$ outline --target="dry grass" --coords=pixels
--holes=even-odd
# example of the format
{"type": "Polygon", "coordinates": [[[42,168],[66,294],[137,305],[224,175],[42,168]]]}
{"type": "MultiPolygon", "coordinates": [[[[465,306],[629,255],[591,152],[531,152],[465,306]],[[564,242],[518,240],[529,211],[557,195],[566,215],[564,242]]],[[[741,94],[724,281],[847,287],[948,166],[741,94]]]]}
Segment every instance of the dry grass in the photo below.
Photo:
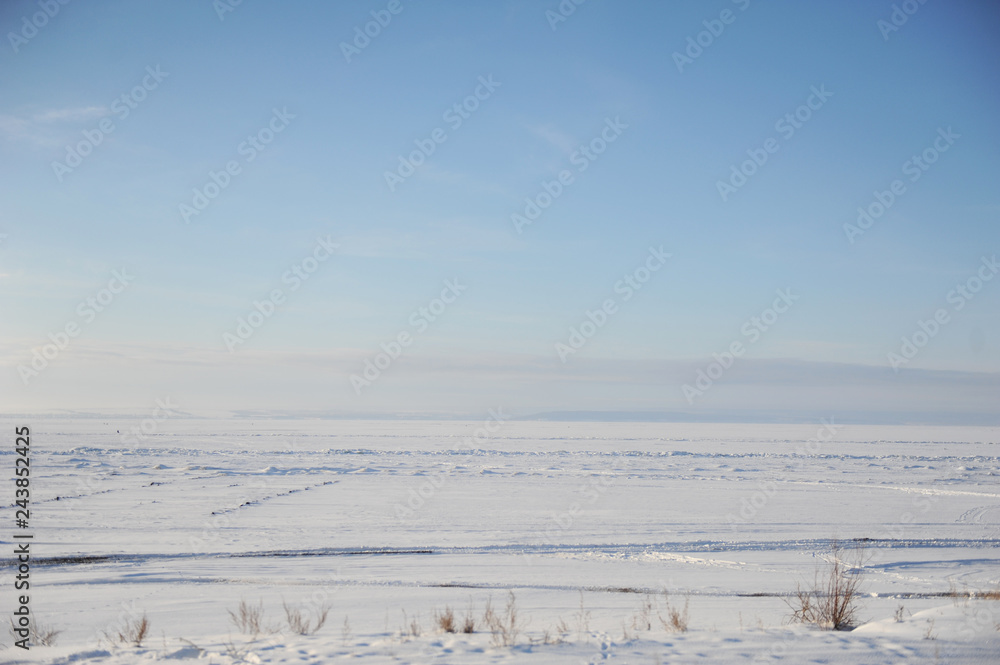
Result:
{"type": "Polygon", "coordinates": [[[265,632],[274,632],[265,628],[264,623],[264,610],[262,600],[256,605],[250,605],[246,600],[242,600],[235,613],[231,610],[227,610],[231,621],[240,632],[255,637],[265,632]]]}
{"type": "MultiPolygon", "coordinates": [[[[654,615],[664,630],[670,633],[682,633],[688,631],[689,621],[689,595],[686,595],[683,607],[675,607],[670,601],[668,591],[663,591],[662,610],[660,603],[655,596],[649,594],[645,595],[638,610],[633,613],[630,624],[623,620],[623,638],[626,642],[634,639],[641,631],[652,631],[654,615]]],[[[741,619],[740,617],[742,631],[742,616],[741,619]]]]}
{"type": "Polygon", "coordinates": [[[925,632],[923,639],[928,640],[935,640],[937,635],[933,632],[935,620],[931,618],[927,620],[928,626],[925,632]]]}
{"type": "Polygon", "coordinates": [[[349,619],[346,614],[342,625],[341,632],[342,642],[345,647],[348,645],[352,635],[351,630],[349,619]]]}
{"type": "Polygon", "coordinates": [[[564,642],[561,635],[557,632],[554,634],[552,629],[545,629],[540,637],[529,637],[529,643],[533,645],[554,645],[563,644],[564,642]]]}
{"type": "Polygon", "coordinates": [[[470,611],[465,617],[462,623],[461,629],[462,633],[471,634],[475,632],[476,622],[470,610],[470,611]]]}
{"type": "Polygon", "coordinates": [[[949,591],[945,596],[952,598],[954,607],[958,607],[961,603],[968,607],[968,602],[970,595],[968,588],[964,585],[963,591],[958,591],[955,581],[951,578],[949,578],[949,591]]]}
{"type": "Polygon", "coordinates": [[[831,557],[826,572],[816,571],[812,589],[804,589],[798,584],[793,600],[785,600],[792,611],[790,618],[792,622],[812,624],[827,630],[850,630],[855,626],[861,584],[863,580],[863,568],[868,559],[863,544],[858,543],[849,554],[849,559],[845,559],[845,551],[835,540],[831,546],[831,557]]]}
{"type": "Polygon", "coordinates": [[[409,636],[410,637],[419,637],[423,631],[417,617],[413,618],[412,620],[408,619],[406,611],[402,610],[404,624],[400,631],[400,636],[403,637],[409,636]]]}
{"type": "Polygon", "coordinates": [[[246,656],[249,654],[253,641],[247,643],[242,645],[237,645],[233,640],[229,640],[223,643],[226,655],[233,661],[239,663],[245,662],[246,656]]]}
{"type": "Polygon", "coordinates": [[[502,613],[498,613],[493,609],[491,599],[488,599],[484,613],[483,622],[492,634],[492,641],[495,646],[512,646],[516,644],[518,637],[524,626],[520,619],[515,596],[512,590],[508,595],[508,600],[502,613]]]}
{"type": "Polygon", "coordinates": [[[327,604],[317,607],[313,612],[311,617],[304,612],[300,608],[291,607],[283,601],[282,605],[286,616],[286,622],[290,631],[299,635],[311,635],[318,631],[325,624],[331,607],[327,604]]]}
{"type": "Polygon", "coordinates": [[[451,608],[446,606],[443,612],[434,612],[434,621],[442,632],[449,633],[456,633],[458,629],[454,612],[451,608]]]}
{"type": "MultiPolygon", "coordinates": [[[[956,586],[954,580],[949,580],[949,592],[945,595],[954,599],[965,598],[965,605],[968,605],[968,599],[985,600],[1000,600],[1000,587],[985,591],[979,591],[969,590],[967,585],[963,585],[963,590],[959,591],[956,586]]],[[[954,604],[958,604],[956,599],[954,604]]]]}
{"type": "Polygon", "coordinates": [[[585,609],[583,590],[580,592],[579,610],[574,615],[576,620],[579,639],[583,640],[590,632],[590,623],[591,615],[590,611],[585,609]]]}
{"type": "Polygon", "coordinates": [[[144,612],[141,617],[131,617],[125,620],[121,627],[104,632],[103,636],[109,643],[114,644],[131,645],[137,647],[141,647],[143,642],[149,634],[150,624],[146,614],[144,612]]]}
{"type": "Polygon", "coordinates": [[[37,623],[33,619],[29,625],[31,640],[35,645],[42,646],[54,646],[57,637],[62,631],[37,623]]]}
{"type": "Polygon", "coordinates": [[[680,633],[687,632],[689,620],[689,599],[686,595],[683,609],[675,608],[670,602],[667,592],[664,592],[664,598],[666,618],[658,613],[659,620],[664,629],[668,632],[680,633]]]}
{"type": "Polygon", "coordinates": [[[647,594],[644,598],[641,604],[640,609],[633,614],[631,622],[632,629],[636,631],[650,631],[652,628],[652,617],[655,603],[653,597],[647,594]]]}
{"type": "Polygon", "coordinates": [[[492,606],[492,597],[489,597],[486,602],[482,622],[489,630],[494,631],[494,626],[499,623],[499,619],[492,606]]]}

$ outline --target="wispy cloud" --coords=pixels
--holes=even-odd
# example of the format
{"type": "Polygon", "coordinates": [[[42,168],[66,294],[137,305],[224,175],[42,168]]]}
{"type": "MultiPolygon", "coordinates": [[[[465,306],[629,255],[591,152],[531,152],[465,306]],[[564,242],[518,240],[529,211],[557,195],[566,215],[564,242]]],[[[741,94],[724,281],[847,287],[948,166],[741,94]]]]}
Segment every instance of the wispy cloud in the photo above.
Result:
{"type": "Polygon", "coordinates": [[[453,187],[460,187],[467,192],[507,195],[509,193],[507,187],[500,182],[479,178],[466,171],[457,171],[442,168],[435,163],[429,162],[421,166],[414,177],[427,180],[435,183],[453,187]]]}
{"type": "Polygon", "coordinates": [[[529,125],[528,128],[531,133],[568,155],[578,148],[580,142],[574,138],[550,124],[542,125],[529,125]]]}
{"type": "Polygon", "coordinates": [[[48,148],[65,144],[69,135],[77,132],[80,126],[111,114],[109,108],[102,106],[86,106],[57,109],[50,109],[38,112],[14,114],[0,114],[0,135],[7,140],[23,142],[35,147],[48,148]]]}
{"type": "Polygon", "coordinates": [[[451,218],[433,221],[412,232],[401,233],[387,229],[377,229],[360,234],[348,235],[341,239],[341,254],[371,258],[396,258],[463,262],[468,261],[468,252],[508,251],[521,248],[521,242],[511,238],[510,234],[473,219],[451,218]]]}
{"type": "Polygon", "coordinates": [[[88,106],[63,109],[55,109],[36,114],[32,118],[34,122],[43,123],[63,122],[74,123],[87,121],[108,115],[110,111],[107,107],[101,106],[88,106]]]}
{"type": "Polygon", "coordinates": [[[33,135],[32,126],[29,120],[27,119],[11,115],[0,114],[0,131],[6,138],[13,139],[21,139],[28,138],[33,135]]]}

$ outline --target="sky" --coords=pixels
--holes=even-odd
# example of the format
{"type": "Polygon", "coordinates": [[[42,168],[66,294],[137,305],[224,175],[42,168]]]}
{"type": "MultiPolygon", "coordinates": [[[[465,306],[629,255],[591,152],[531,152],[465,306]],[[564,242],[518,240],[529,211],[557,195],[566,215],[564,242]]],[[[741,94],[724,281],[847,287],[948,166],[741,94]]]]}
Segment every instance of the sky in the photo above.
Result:
{"type": "Polygon", "coordinates": [[[1000,244],[1000,86],[1000,8],[993,2],[830,0],[825,2],[565,0],[310,2],[4,1],[0,14],[0,388],[4,413],[153,412],[164,399],[177,413],[202,414],[478,418],[499,407],[519,417],[979,423],[1000,424],[1000,287],[995,260],[1000,244]]]}

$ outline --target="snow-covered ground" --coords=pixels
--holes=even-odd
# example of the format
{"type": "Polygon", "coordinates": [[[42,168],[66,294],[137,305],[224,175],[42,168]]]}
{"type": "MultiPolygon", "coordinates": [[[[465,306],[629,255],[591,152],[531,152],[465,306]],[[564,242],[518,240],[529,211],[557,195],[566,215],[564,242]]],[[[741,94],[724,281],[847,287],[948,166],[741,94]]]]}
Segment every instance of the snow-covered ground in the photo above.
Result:
{"type": "MultiPolygon", "coordinates": [[[[773,662],[806,663],[1000,662],[1000,601],[974,597],[1000,586],[1000,428],[634,423],[496,422],[237,420],[168,420],[151,426],[142,440],[124,435],[140,422],[121,419],[30,419],[2,422],[10,440],[0,457],[13,477],[13,426],[32,428],[31,609],[39,623],[61,631],[54,644],[23,651],[3,634],[0,662],[125,663],[156,661],[319,663],[362,657],[373,662],[702,663],[773,662]],[[789,624],[786,596],[823,568],[833,537],[846,545],[868,538],[859,627],[847,633],[789,624]],[[524,625],[513,646],[496,645],[481,621],[487,601],[501,613],[512,591],[524,625]],[[284,623],[283,602],[309,613],[329,605],[328,622],[313,635],[294,635],[284,623]],[[276,629],[252,640],[228,618],[243,600],[266,609],[265,625],[276,629]],[[447,634],[437,629],[433,616],[447,607],[478,620],[474,634],[447,634]],[[150,632],[141,647],[119,645],[106,638],[146,614],[150,632]],[[665,630],[668,604],[678,611],[688,604],[688,632],[665,630]]],[[[13,485],[8,485],[0,526],[4,552],[14,551],[13,485]]],[[[7,553],[0,577],[5,616],[15,607],[13,558],[7,553]]]]}

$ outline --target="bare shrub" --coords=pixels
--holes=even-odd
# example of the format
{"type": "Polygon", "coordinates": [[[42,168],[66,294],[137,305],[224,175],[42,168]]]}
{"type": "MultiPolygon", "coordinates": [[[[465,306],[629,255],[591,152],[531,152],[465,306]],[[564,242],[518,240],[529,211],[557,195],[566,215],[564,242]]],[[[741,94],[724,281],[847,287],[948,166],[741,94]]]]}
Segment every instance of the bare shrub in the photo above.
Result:
{"type": "Polygon", "coordinates": [[[253,641],[247,643],[242,645],[238,645],[233,640],[229,640],[223,643],[226,655],[235,662],[240,663],[244,662],[250,651],[253,641]]]}
{"type": "Polygon", "coordinates": [[[949,591],[947,595],[953,599],[953,606],[958,607],[960,603],[959,599],[964,599],[963,604],[967,607],[970,594],[967,585],[963,584],[963,591],[959,592],[953,578],[949,577],[948,579],[949,583],[949,591]]]}
{"type": "MultiPolygon", "coordinates": [[[[197,650],[199,654],[199,656],[207,650],[199,646],[190,640],[182,637],[176,639],[180,640],[179,641],[184,643],[197,650]]],[[[166,646],[164,646],[164,650],[166,650],[166,646]]]]}
{"type": "MultiPolygon", "coordinates": [[[[28,640],[29,644],[33,646],[53,646],[58,635],[63,631],[54,629],[43,624],[38,623],[34,617],[30,615],[27,627],[29,635],[28,640]]],[[[10,620],[10,630],[11,636],[17,638],[21,636],[15,632],[18,628],[12,617],[10,620]]]]}
{"type": "Polygon", "coordinates": [[[482,622],[489,629],[498,619],[492,605],[492,598],[490,595],[485,604],[482,622]]]}
{"type": "Polygon", "coordinates": [[[678,633],[687,632],[689,620],[689,597],[686,595],[683,610],[672,605],[669,599],[668,593],[664,590],[664,607],[666,614],[665,619],[662,614],[658,613],[659,620],[664,629],[668,632],[674,632],[678,633]]]}
{"type": "Polygon", "coordinates": [[[563,644],[564,640],[558,634],[554,635],[550,629],[545,629],[540,637],[529,637],[529,643],[533,645],[538,645],[542,644],[547,645],[552,645],[563,644]]]}
{"type": "Polygon", "coordinates": [[[346,614],[342,625],[341,632],[342,642],[345,647],[348,645],[351,638],[351,629],[348,616],[346,614]]]}
{"type": "Polygon", "coordinates": [[[790,618],[792,622],[812,624],[827,630],[851,630],[855,625],[861,592],[860,587],[863,581],[863,568],[868,559],[863,543],[857,543],[847,560],[843,549],[835,540],[831,546],[831,555],[826,572],[819,571],[815,573],[813,587],[805,590],[798,584],[794,599],[785,601],[792,611],[790,618]]]}
{"type": "Polygon", "coordinates": [[[652,597],[647,594],[642,601],[639,609],[633,614],[631,622],[632,629],[636,631],[648,631],[652,629],[652,615],[654,608],[654,601],[652,597]]]}
{"type": "Polygon", "coordinates": [[[492,607],[491,598],[487,602],[483,622],[492,633],[492,643],[496,646],[512,646],[517,643],[517,639],[523,627],[519,614],[514,593],[510,591],[508,595],[508,599],[503,612],[498,614],[492,607]]]}
{"type": "Polygon", "coordinates": [[[591,614],[589,610],[585,610],[583,591],[581,589],[580,594],[579,610],[574,614],[577,624],[577,629],[580,639],[583,639],[585,635],[589,634],[590,630],[590,622],[591,614]]]}
{"type": "Polygon", "coordinates": [[[623,619],[622,626],[623,631],[622,636],[622,642],[630,642],[635,639],[635,635],[628,633],[628,626],[623,619]]]}
{"type": "Polygon", "coordinates": [[[963,591],[958,591],[953,580],[949,580],[950,584],[950,589],[947,595],[954,597],[962,597],[966,599],[965,605],[968,606],[968,600],[1000,600],[1000,586],[994,588],[990,590],[984,590],[978,591],[969,589],[967,585],[963,584],[963,591]]]}
{"type": "Polygon", "coordinates": [[[923,639],[928,640],[936,640],[936,634],[933,633],[935,619],[931,618],[927,620],[928,626],[925,632],[923,639]]]}
{"type": "Polygon", "coordinates": [[[422,628],[419,623],[418,618],[408,619],[406,611],[402,610],[404,626],[400,629],[400,635],[403,636],[419,637],[422,632],[422,628]]]}
{"type": "Polygon", "coordinates": [[[474,605],[472,599],[470,598],[468,606],[460,624],[458,624],[456,618],[456,632],[471,634],[475,633],[477,622],[474,613],[474,605]]]}
{"type": "Polygon", "coordinates": [[[141,647],[143,642],[148,635],[151,624],[145,613],[140,617],[133,616],[126,619],[120,627],[111,629],[104,631],[103,636],[109,643],[114,644],[131,645],[137,647],[141,647]]]}
{"type": "Polygon", "coordinates": [[[303,635],[310,635],[318,631],[325,624],[331,607],[327,604],[318,606],[310,616],[298,608],[291,607],[283,601],[282,605],[285,612],[286,622],[290,631],[296,634],[303,635]]]}
{"type": "Polygon", "coordinates": [[[37,623],[33,620],[29,626],[32,641],[39,646],[54,646],[57,637],[62,631],[37,623]]]}
{"type": "Polygon", "coordinates": [[[476,622],[470,611],[465,617],[462,623],[461,632],[467,634],[471,634],[475,632],[476,622]]]}
{"type": "Polygon", "coordinates": [[[256,605],[251,605],[244,599],[240,603],[236,611],[227,610],[230,620],[239,631],[245,634],[255,637],[264,632],[270,632],[264,626],[264,610],[262,600],[256,605]]]}
{"type": "Polygon", "coordinates": [[[434,611],[434,622],[442,632],[449,633],[456,633],[458,629],[454,612],[450,607],[446,606],[443,612],[434,611]]]}

